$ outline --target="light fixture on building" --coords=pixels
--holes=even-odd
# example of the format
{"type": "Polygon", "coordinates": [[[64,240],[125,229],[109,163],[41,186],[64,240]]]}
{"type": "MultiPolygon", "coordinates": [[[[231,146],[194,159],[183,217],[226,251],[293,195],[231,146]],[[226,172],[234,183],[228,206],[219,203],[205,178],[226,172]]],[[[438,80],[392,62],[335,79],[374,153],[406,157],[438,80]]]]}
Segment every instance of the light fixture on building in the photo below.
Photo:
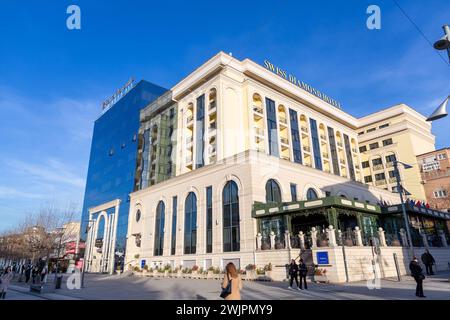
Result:
{"type": "Polygon", "coordinates": [[[444,101],[444,102],[440,104],[438,108],[428,117],[426,121],[433,121],[444,117],[448,115],[446,108],[449,101],[450,96],[448,96],[444,101]]]}
{"type": "Polygon", "coordinates": [[[439,40],[434,43],[434,48],[437,50],[446,50],[450,48],[450,28],[448,25],[444,25],[443,27],[445,35],[439,40]]]}

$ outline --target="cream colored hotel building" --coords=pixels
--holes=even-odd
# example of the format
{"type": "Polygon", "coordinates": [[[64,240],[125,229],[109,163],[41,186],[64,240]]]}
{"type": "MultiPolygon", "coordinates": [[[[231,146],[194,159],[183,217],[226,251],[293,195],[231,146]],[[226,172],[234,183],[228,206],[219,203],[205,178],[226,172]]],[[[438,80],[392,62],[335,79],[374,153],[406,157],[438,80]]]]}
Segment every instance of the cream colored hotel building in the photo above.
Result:
{"type": "Polygon", "coordinates": [[[400,168],[400,175],[406,189],[417,199],[425,200],[416,155],[434,150],[434,140],[430,125],[423,116],[402,103],[362,118],[356,118],[341,109],[339,103],[266,61],[260,65],[248,59],[241,61],[221,51],[195,70],[166,93],[141,111],[140,121],[138,161],[136,165],[135,190],[131,195],[125,262],[126,267],[147,265],[151,267],[169,264],[176,266],[222,267],[231,260],[243,268],[248,264],[286,263],[277,261],[277,248],[270,243],[271,233],[277,244],[287,240],[286,234],[295,237],[301,231],[306,234],[314,226],[321,232],[331,224],[342,231],[353,230],[357,225],[366,238],[374,235],[380,225],[398,234],[399,215],[387,219],[379,204],[394,205],[400,202],[392,172],[392,164],[395,159],[414,165],[409,172],[400,168]]]}

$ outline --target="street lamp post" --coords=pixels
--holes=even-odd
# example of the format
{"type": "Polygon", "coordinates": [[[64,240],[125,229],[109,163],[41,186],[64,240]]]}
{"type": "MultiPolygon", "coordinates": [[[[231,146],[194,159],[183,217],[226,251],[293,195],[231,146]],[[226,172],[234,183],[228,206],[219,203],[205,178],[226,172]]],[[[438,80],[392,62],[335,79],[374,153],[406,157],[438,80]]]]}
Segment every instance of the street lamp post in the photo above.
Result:
{"type": "Polygon", "coordinates": [[[411,234],[410,229],[408,216],[407,216],[405,204],[403,198],[403,190],[404,190],[400,182],[400,176],[398,168],[398,163],[402,164],[406,170],[412,168],[412,166],[406,164],[399,161],[395,160],[393,164],[394,164],[394,172],[396,177],[397,183],[397,191],[399,192],[400,196],[401,203],[403,216],[406,230],[408,239],[410,252],[411,256],[411,260],[414,256],[414,251],[411,234]]]}
{"type": "MultiPolygon", "coordinates": [[[[81,279],[81,288],[84,288],[84,279],[86,267],[86,256],[88,245],[87,241],[88,235],[86,235],[85,251],[84,252],[83,263],[81,279]]],[[[96,220],[88,220],[87,232],[88,230],[88,233],[91,227],[91,222],[93,222],[96,220]]],[[[89,250],[91,249],[89,245],[89,250]]]]}

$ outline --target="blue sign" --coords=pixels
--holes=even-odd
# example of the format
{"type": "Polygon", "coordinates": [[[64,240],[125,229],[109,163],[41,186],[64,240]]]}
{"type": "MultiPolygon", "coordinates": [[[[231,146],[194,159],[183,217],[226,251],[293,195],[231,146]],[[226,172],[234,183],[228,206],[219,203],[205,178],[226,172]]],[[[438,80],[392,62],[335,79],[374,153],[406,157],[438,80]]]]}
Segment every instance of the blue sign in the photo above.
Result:
{"type": "Polygon", "coordinates": [[[328,252],[318,252],[316,253],[317,261],[318,265],[328,265],[329,263],[329,261],[328,252]]]}
{"type": "Polygon", "coordinates": [[[146,264],[146,260],[141,260],[141,269],[143,269],[146,264]]]}

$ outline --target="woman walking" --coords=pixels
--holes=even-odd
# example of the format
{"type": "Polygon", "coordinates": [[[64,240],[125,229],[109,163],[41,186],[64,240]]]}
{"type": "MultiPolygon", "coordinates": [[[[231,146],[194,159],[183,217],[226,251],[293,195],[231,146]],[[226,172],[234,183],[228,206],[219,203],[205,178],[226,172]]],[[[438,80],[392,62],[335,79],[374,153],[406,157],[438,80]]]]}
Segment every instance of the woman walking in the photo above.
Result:
{"type": "Polygon", "coordinates": [[[240,290],[242,290],[242,281],[240,277],[234,264],[231,262],[226,265],[226,269],[224,279],[222,283],[222,293],[221,297],[222,297],[226,300],[241,300],[240,290]],[[232,285],[229,287],[230,283],[232,285]]]}
{"type": "Polygon", "coordinates": [[[11,267],[7,267],[5,271],[1,277],[0,278],[0,297],[1,299],[5,299],[6,293],[11,280],[13,277],[13,275],[11,267]]]}

